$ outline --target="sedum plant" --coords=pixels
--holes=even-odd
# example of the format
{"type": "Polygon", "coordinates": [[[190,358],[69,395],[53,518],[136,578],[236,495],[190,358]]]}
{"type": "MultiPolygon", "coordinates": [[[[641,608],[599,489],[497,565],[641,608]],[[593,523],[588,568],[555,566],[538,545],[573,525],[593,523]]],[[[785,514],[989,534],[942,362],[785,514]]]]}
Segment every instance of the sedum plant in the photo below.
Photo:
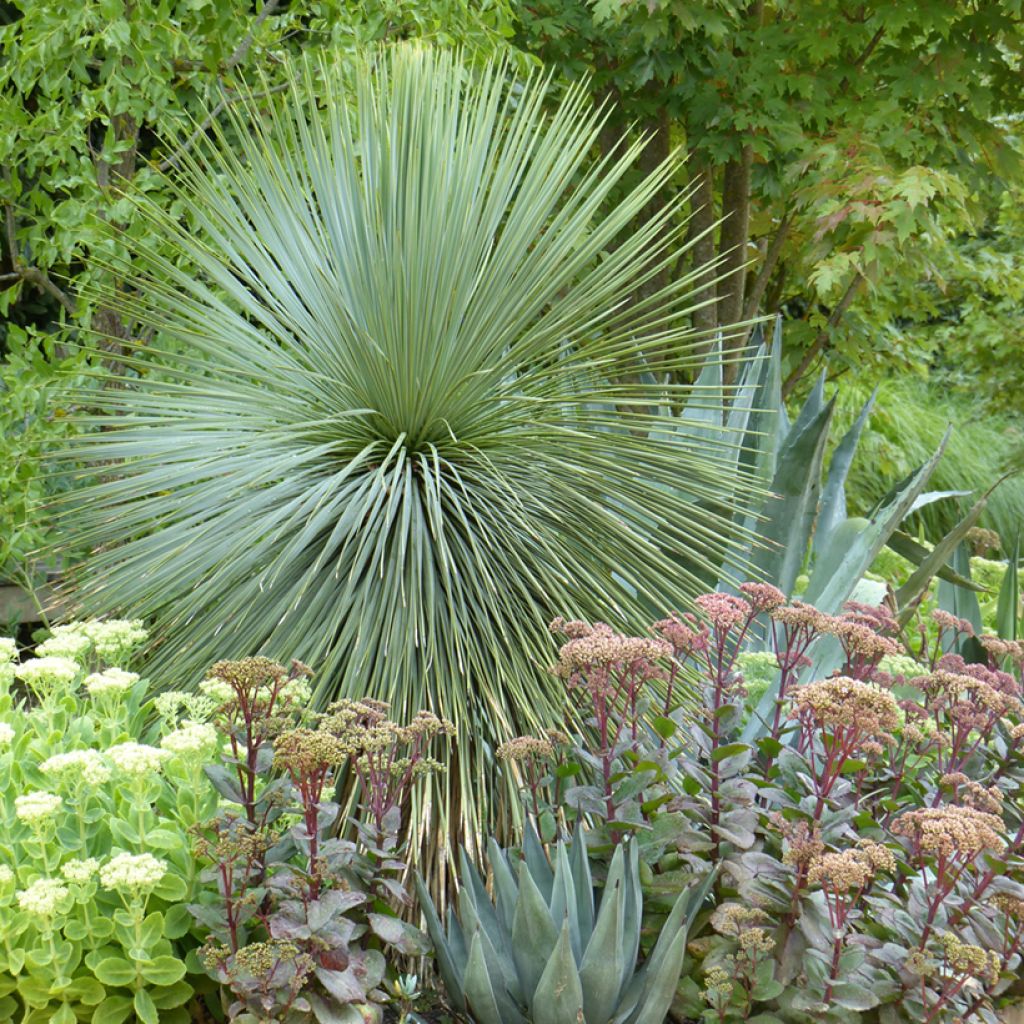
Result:
{"type": "Polygon", "coordinates": [[[624,834],[639,853],[651,928],[660,926],[661,901],[711,877],[713,910],[692,925],[672,1019],[720,1024],[898,1024],[995,1024],[1012,998],[1024,957],[1024,820],[1017,796],[1024,781],[1024,642],[976,633],[971,622],[936,609],[927,645],[906,648],[895,609],[850,602],[836,615],[785,597],[778,588],[760,583],[698,597],[696,615],[671,615],[655,624],[650,637],[624,635],[603,624],[557,621],[554,628],[566,635],[555,671],[575,707],[570,718],[587,720],[591,728],[575,737],[548,734],[509,741],[504,754],[523,770],[525,806],[538,820],[564,829],[584,812],[590,824],[589,847],[595,857],[620,856],[624,834]],[[782,684],[753,741],[744,740],[745,725],[761,704],[745,687],[743,639],[757,630],[767,634],[782,684]],[[697,676],[706,714],[665,695],[682,672],[697,676]],[[803,680],[821,645],[835,645],[839,652],[835,674],[803,680]],[[980,655],[970,662],[960,653],[971,638],[980,655]]]}
{"type": "MultiPolygon", "coordinates": [[[[187,952],[197,945],[185,901],[198,882],[188,847],[188,829],[212,810],[217,798],[202,775],[202,763],[215,752],[215,730],[200,720],[163,719],[157,728],[146,728],[156,709],[147,699],[148,683],[125,667],[145,634],[137,621],[77,622],[57,629],[36,649],[38,656],[19,661],[14,641],[0,638],[0,1004],[1,1016],[30,1024],[90,1022],[94,1024],[183,1024],[192,1018],[185,1005],[192,999],[196,977],[186,967],[187,952]]],[[[192,714],[202,715],[203,704],[190,698],[192,714]]]]}
{"type": "Polygon", "coordinates": [[[225,739],[223,760],[205,769],[223,799],[218,814],[194,829],[195,847],[207,887],[189,908],[207,937],[201,958],[211,976],[224,986],[227,1018],[237,1024],[316,1022],[320,1024],[380,1024],[388,987],[401,1002],[404,989],[386,957],[423,956],[430,948],[421,932],[394,913],[411,902],[401,882],[404,865],[398,857],[400,812],[416,782],[439,768],[430,751],[452,727],[425,711],[403,726],[389,719],[386,706],[372,700],[335,702],[321,716],[308,715],[308,668],[294,661],[290,669],[260,657],[218,662],[200,689],[215,705],[211,718],[225,739]],[[361,814],[349,823],[355,836],[339,836],[343,810],[334,798],[348,773],[354,778],[361,814]]]}
{"type": "Polygon", "coordinates": [[[513,860],[491,839],[488,846],[490,867],[494,877],[494,898],[489,896],[482,877],[463,852],[458,912],[449,909],[446,931],[420,879],[417,887],[449,1001],[459,1013],[468,1013],[477,1024],[662,1024],[671,1004],[683,961],[689,923],[700,907],[708,885],[680,893],[650,953],[637,968],[643,913],[637,844],[620,844],[610,862],[602,890],[595,895],[583,834],[578,830],[571,843],[558,842],[552,849],[553,869],[536,833],[528,829],[522,858],[513,860]]]}
{"type": "Polygon", "coordinates": [[[98,411],[68,456],[102,467],[102,479],[69,502],[66,528],[91,552],[78,578],[78,598],[93,611],[141,614],[154,625],[154,669],[196,677],[218,657],[258,653],[316,664],[318,706],[339,698],[389,700],[399,721],[428,706],[452,719],[460,735],[452,772],[434,776],[410,822],[428,852],[439,828],[470,842],[515,802],[515,782],[492,757],[500,741],[556,715],[558,691],[537,667],[551,656],[547,621],[567,607],[592,616],[611,606],[640,626],[653,593],[683,607],[747,529],[731,513],[749,502],[752,486],[727,429],[693,441],[657,412],[690,392],[639,372],[649,359],[673,369],[695,369],[705,342],[689,328],[694,280],[674,273],[686,241],[685,191],[653,215],[652,197],[685,171],[678,153],[638,181],[632,171],[643,140],[594,160],[607,117],[582,86],[556,87],[542,73],[518,77],[501,61],[476,69],[453,53],[403,44],[367,58],[372,64],[297,65],[282,75],[285,93],[242,92],[182,156],[173,186],[190,224],[135,196],[154,243],[131,241],[136,280],[110,299],[148,339],[104,371],[112,379],[82,407],[98,411]]]}

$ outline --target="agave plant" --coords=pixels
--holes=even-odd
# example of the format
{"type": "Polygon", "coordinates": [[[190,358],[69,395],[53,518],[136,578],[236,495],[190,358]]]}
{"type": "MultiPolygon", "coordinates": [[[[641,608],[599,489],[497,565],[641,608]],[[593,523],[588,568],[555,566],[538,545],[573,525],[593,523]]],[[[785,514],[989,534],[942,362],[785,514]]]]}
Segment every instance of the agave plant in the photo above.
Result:
{"type": "Polygon", "coordinates": [[[451,1007],[484,1024],[664,1024],[680,976],[690,920],[700,908],[712,879],[680,892],[649,955],[638,969],[643,897],[639,880],[637,844],[632,841],[617,845],[602,892],[596,898],[582,833],[553,847],[554,870],[532,828],[526,829],[522,859],[514,864],[492,838],[489,842],[489,864],[494,877],[494,900],[489,897],[481,876],[463,852],[458,914],[449,907],[446,933],[421,880],[416,884],[451,1007]]]}
{"type": "Polygon", "coordinates": [[[452,772],[413,817],[434,854],[438,827],[472,840],[503,806],[517,807],[515,783],[495,766],[492,751],[503,739],[552,724],[562,715],[559,688],[544,672],[554,653],[545,625],[557,614],[608,618],[638,627],[655,607],[684,607],[747,529],[714,501],[723,494],[743,506],[755,490],[750,474],[736,473],[728,431],[697,440],[681,436],[658,412],[684,394],[636,372],[649,359],[677,369],[697,363],[700,345],[688,326],[692,277],[650,288],[683,247],[685,191],[636,230],[626,231],[682,169],[675,156],[634,186],[625,184],[642,142],[593,162],[604,117],[581,86],[556,95],[545,77],[515,78],[501,62],[473,70],[451,54],[404,46],[376,55],[362,73],[328,63],[295,66],[289,92],[243,98],[184,155],[176,178],[181,220],[135,197],[158,242],[131,241],[136,288],[110,299],[152,335],[151,345],[130,350],[89,406],[97,411],[73,456],[102,467],[102,482],[75,495],[65,520],[73,543],[92,550],[77,579],[77,603],[97,615],[127,610],[153,624],[152,676],[182,686],[216,659],[257,653],[301,659],[315,668],[320,705],[342,695],[390,700],[398,717],[426,707],[457,723],[452,772]]]}
{"type": "MultiPolygon", "coordinates": [[[[743,440],[733,453],[738,472],[749,471],[769,492],[754,514],[737,512],[759,534],[752,545],[741,537],[726,563],[747,563],[753,576],[793,596],[799,574],[807,574],[801,599],[832,615],[854,597],[879,602],[887,600],[901,625],[909,621],[922,595],[935,577],[942,579],[940,596],[969,619],[977,605],[972,591],[983,589],[970,580],[965,558],[957,555],[959,545],[980,516],[992,491],[980,496],[952,530],[929,548],[919,543],[903,528],[908,517],[928,504],[968,495],[965,491],[926,491],[926,487],[944,451],[946,438],[926,462],[894,487],[865,517],[848,516],[844,485],[875,398],[871,396],[848,431],[833,444],[831,434],[836,398],[826,400],[823,373],[791,423],[781,396],[781,319],[777,319],[770,345],[758,324],[738,373],[738,383],[730,402],[714,402],[714,396],[724,397],[721,345],[714,344],[698,378],[698,396],[676,415],[665,413],[685,437],[703,438],[729,431],[743,440]],[[898,591],[888,595],[880,584],[872,594],[861,581],[885,545],[915,563],[915,570],[898,591]]],[[[754,739],[771,719],[779,682],[767,689],[744,734],[746,740],[754,739]]],[[[839,667],[839,644],[818,644],[815,663],[807,669],[807,678],[822,678],[839,667]]],[[[749,649],[764,648],[768,638],[752,631],[745,642],[749,649]]],[[[731,590],[732,581],[727,573],[717,580],[718,589],[731,590]]]]}

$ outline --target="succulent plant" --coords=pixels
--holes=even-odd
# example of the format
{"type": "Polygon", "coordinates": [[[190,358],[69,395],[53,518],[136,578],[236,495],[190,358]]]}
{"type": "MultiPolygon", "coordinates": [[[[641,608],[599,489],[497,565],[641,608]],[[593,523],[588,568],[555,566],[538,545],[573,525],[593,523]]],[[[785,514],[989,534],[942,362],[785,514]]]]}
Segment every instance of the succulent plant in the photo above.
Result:
{"type": "Polygon", "coordinates": [[[522,857],[517,863],[491,839],[487,845],[495,898],[489,896],[482,877],[463,852],[458,911],[447,910],[447,934],[420,878],[417,887],[441,973],[452,1007],[483,1024],[662,1024],[668,1012],[682,968],[689,922],[702,903],[712,880],[685,889],[678,897],[650,954],[638,968],[643,900],[639,877],[638,846],[629,840],[616,847],[601,895],[596,897],[583,837],[578,831],[570,843],[558,842],[550,861],[532,828],[526,835],[522,857]]]}

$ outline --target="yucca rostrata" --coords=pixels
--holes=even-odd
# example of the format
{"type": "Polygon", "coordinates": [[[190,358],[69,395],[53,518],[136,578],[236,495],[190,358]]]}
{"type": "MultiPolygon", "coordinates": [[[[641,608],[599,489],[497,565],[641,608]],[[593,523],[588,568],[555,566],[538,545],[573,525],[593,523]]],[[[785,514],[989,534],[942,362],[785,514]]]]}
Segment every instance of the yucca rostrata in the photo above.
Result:
{"type": "Polygon", "coordinates": [[[684,890],[676,901],[649,956],[638,968],[643,898],[639,878],[637,845],[627,841],[616,848],[602,893],[596,898],[583,837],[578,831],[571,843],[558,843],[549,861],[534,832],[528,829],[522,858],[516,865],[493,839],[487,844],[495,898],[490,898],[481,875],[464,854],[457,915],[450,907],[447,916],[447,936],[425,886],[417,878],[417,887],[445,987],[454,1010],[471,1015],[476,1024],[663,1024],[680,975],[689,923],[705,897],[710,881],[684,890]]]}

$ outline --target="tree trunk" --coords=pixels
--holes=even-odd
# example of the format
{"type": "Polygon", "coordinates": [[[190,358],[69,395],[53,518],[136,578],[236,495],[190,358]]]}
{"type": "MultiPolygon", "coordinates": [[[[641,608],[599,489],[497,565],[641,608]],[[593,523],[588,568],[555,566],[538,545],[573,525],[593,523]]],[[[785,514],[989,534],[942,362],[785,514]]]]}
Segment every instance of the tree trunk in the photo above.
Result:
{"type": "Polygon", "coordinates": [[[720,232],[719,251],[722,261],[721,275],[717,287],[717,321],[719,326],[728,326],[740,320],[743,307],[746,252],[749,234],[749,192],[752,148],[746,146],[739,159],[730,161],[725,166],[722,191],[722,213],[723,221],[720,232]]]}
{"type": "MultiPolygon", "coordinates": [[[[717,320],[719,329],[725,329],[741,320],[743,311],[744,291],[749,233],[750,181],[752,150],[749,145],[744,147],[740,157],[727,163],[724,171],[722,193],[722,211],[723,221],[720,234],[719,251],[722,262],[721,273],[717,287],[717,320]]],[[[730,383],[735,375],[735,364],[726,362],[723,374],[730,383]]],[[[725,342],[725,349],[732,350],[742,344],[742,338],[734,338],[725,342]]]]}
{"type": "Polygon", "coordinates": [[[715,246],[713,229],[715,221],[714,198],[714,177],[710,165],[694,151],[690,151],[688,166],[694,185],[694,190],[691,202],[691,215],[688,224],[687,241],[691,255],[690,270],[695,274],[693,303],[704,303],[700,308],[694,309],[691,319],[694,330],[707,335],[705,349],[710,348],[713,332],[717,328],[715,282],[715,246]]]}

